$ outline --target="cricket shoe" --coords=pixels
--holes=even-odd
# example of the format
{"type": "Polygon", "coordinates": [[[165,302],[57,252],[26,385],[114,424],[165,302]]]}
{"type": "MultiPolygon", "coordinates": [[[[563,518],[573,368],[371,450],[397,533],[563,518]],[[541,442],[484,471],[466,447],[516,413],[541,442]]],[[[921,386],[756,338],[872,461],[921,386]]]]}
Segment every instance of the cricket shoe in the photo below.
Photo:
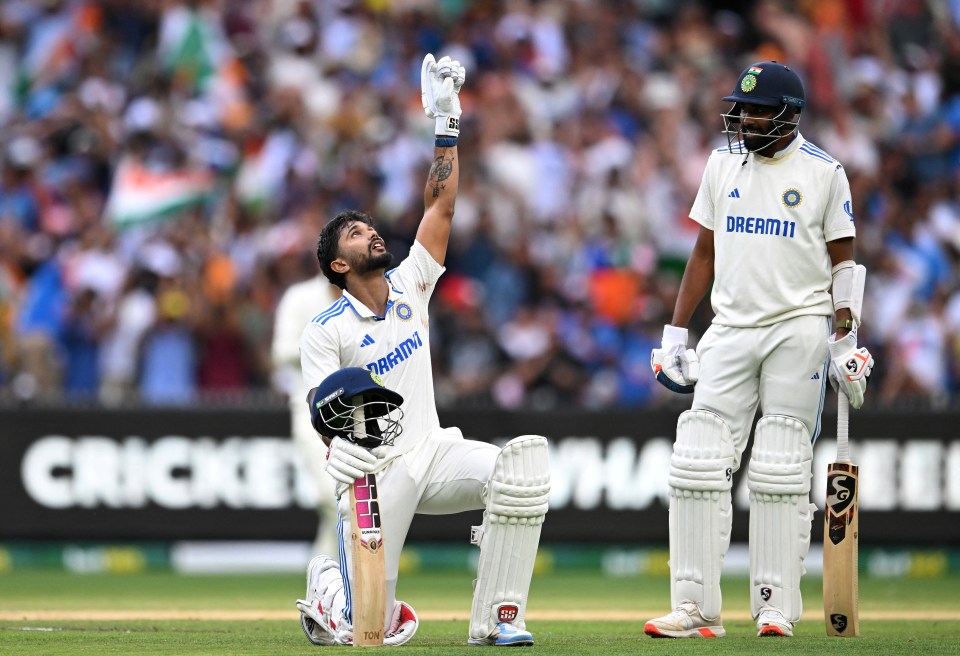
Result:
{"type": "Polygon", "coordinates": [[[644,625],[644,633],[654,638],[712,638],[723,637],[725,633],[720,617],[710,620],[703,617],[697,603],[690,601],[682,601],[675,610],[664,616],[650,620],[644,625]]]}
{"type": "Polygon", "coordinates": [[[780,610],[769,607],[764,607],[760,612],[757,618],[758,637],[793,637],[793,624],[785,618],[783,614],[780,610]]]}
{"type": "Polygon", "coordinates": [[[489,645],[500,646],[532,646],[534,643],[534,639],[531,633],[525,630],[521,629],[510,623],[504,622],[500,622],[497,626],[492,635],[486,638],[475,639],[471,638],[468,642],[469,645],[478,646],[485,646],[489,645]]]}

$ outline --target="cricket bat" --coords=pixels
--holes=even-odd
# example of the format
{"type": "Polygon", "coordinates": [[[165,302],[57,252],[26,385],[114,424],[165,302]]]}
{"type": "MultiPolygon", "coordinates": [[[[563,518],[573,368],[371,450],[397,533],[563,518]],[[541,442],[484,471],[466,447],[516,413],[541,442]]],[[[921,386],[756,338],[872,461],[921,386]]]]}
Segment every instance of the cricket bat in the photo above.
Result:
{"type": "Polygon", "coordinates": [[[837,456],[835,462],[829,463],[827,470],[823,558],[823,590],[826,631],[828,636],[855,637],[859,635],[858,586],[858,467],[851,462],[849,447],[849,403],[842,391],[838,396],[837,456]]]}
{"type": "MultiPolygon", "coordinates": [[[[352,579],[351,586],[353,612],[354,646],[383,646],[386,603],[385,564],[376,474],[371,473],[357,479],[350,488],[351,516],[352,579]]],[[[358,399],[353,415],[355,425],[364,426],[364,414],[362,399],[358,399]]]]}
{"type": "Polygon", "coordinates": [[[368,474],[364,477],[357,479],[351,487],[350,495],[351,507],[351,539],[353,575],[352,580],[354,646],[382,646],[386,599],[385,566],[376,478],[374,474],[368,474]]]}

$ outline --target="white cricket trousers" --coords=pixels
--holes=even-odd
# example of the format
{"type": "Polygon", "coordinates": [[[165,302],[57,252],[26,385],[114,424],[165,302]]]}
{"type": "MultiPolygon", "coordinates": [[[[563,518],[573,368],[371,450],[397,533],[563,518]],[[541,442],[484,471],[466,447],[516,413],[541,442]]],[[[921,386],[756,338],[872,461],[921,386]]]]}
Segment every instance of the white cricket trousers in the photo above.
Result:
{"type": "MultiPolygon", "coordinates": [[[[411,451],[395,458],[377,475],[378,493],[385,553],[387,616],[391,613],[395,601],[400,555],[414,514],[443,515],[485,508],[487,489],[500,449],[492,444],[464,439],[459,428],[436,428],[411,451]]],[[[349,591],[352,571],[350,540],[350,493],[344,493],[339,500],[339,562],[344,581],[345,591],[349,591]]],[[[348,593],[345,615],[352,623],[352,602],[348,593]]],[[[464,541],[469,541],[470,526],[464,521],[464,541]]]]}
{"type": "Polygon", "coordinates": [[[820,423],[827,380],[827,341],[831,327],[830,318],[822,316],[801,316],[764,327],[738,328],[713,324],[699,341],[697,351],[701,364],[700,377],[695,387],[692,409],[708,410],[720,416],[730,429],[735,447],[734,471],[739,468],[742,454],[747,444],[758,404],[764,415],[775,414],[793,417],[803,422],[814,442],[820,431],[820,423]]]}

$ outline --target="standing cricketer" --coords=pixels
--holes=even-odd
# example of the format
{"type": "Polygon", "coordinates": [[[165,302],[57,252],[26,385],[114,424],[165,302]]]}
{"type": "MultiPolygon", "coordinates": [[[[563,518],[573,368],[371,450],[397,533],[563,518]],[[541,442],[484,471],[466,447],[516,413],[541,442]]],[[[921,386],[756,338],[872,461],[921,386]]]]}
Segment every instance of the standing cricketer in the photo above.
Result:
{"type": "Polygon", "coordinates": [[[288,394],[290,411],[292,440],[309,474],[317,498],[318,527],[313,546],[313,553],[333,553],[337,544],[337,506],[334,494],[334,481],[324,469],[326,447],[311,424],[310,410],[303,402],[302,389],[303,385],[300,367],[300,337],[304,328],[316,314],[316,308],[328,306],[339,297],[339,290],[319,274],[288,287],[278,303],[275,314],[271,353],[275,376],[288,394]]]}
{"type": "Polygon", "coordinates": [[[366,473],[377,473],[385,558],[387,599],[384,644],[401,645],[412,637],[419,623],[412,607],[395,599],[401,549],[414,514],[451,514],[474,509],[485,509],[483,526],[474,527],[471,538],[481,549],[469,631],[470,645],[528,645],[534,642],[524,623],[525,607],[549,491],[546,438],[538,436],[520,436],[503,447],[464,439],[458,428],[440,428],[434,398],[429,339],[428,302],[443,269],[458,188],[459,168],[457,142],[461,110],[458,94],[466,76],[463,66],[445,56],[437,62],[429,53],[424,59],[421,72],[422,101],[428,117],[437,119],[434,159],[424,191],[425,211],[408,257],[391,270],[391,257],[368,215],[353,210],[340,213],[321,230],[317,253],[321,268],[330,281],[344,290],[342,297],[308,324],[301,338],[302,371],[315,426],[329,444],[327,471],[339,482],[340,546],[338,561],[323,555],[312,560],[307,571],[307,598],[297,602],[305,634],[313,644],[348,644],[352,642],[351,553],[343,538],[350,535],[348,486],[366,473]],[[324,386],[344,368],[363,368],[402,398],[402,431],[393,445],[366,449],[327,430],[320,419],[331,396],[324,386]]]}
{"type": "Polygon", "coordinates": [[[732,475],[739,467],[758,405],[763,413],[756,427],[749,466],[751,606],[760,636],[793,636],[793,625],[802,615],[800,584],[814,509],[809,500],[813,443],[818,435],[827,377],[855,408],[861,407],[874,360],[866,348],[857,348],[865,269],[853,261],[855,229],[849,185],[842,165],[797,132],[806,94],[798,75],[788,67],[769,60],[743,70],[732,94],[722,99],[735,104],[724,118],[728,145],[711,153],[690,216],[700,224],[699,235],[685,270],[671,324],[665,326],[661,348],[652,350],[651,363],[658,380],[673,391],[694,394],[692,408],[680,415],[670,468],[670,552],[672,613],[646,622],[644,633],[654,637],[723,637],[720,574],[730,537],[732,475]],[[687,323],[711,284],[714,319],[695,350],[687,349],[687,323]]]}

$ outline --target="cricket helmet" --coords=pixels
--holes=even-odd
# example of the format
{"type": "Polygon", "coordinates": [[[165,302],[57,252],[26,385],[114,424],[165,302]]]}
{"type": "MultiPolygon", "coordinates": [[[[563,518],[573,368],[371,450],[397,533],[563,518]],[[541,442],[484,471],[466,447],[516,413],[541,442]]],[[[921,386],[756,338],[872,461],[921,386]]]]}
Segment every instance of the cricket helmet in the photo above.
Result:
{"type": "Polygon", "coordinates": [[[727,137],[731,152],[742,154],[746,152],[743,137],[741,117],[741,104],[749,104],[770,107],[780,107],[781,111],[771,119],[771,129],[765,136],[769,143],[797,131],[799,123],[799,113],[805,105],[805,93],[803,85],[797,73],[789,67],[774,61],[756,62],[749,66],[741,73],[731,94],[726,96],[721,100],[734,103],[730,111],[722,114],[724,121],[724,133],[727,137]]]}
{"type": "Polygon", "coordinates": [[[385,387],[379,375],[371,371],[357,367],[339,369],[328,376],[308,394],[312,424],[318,432],[329,437],[337,436],[354,442],[366,448],[392,444],[402,430],[401,422],[403,416],[401,395],[385,387]]]}

